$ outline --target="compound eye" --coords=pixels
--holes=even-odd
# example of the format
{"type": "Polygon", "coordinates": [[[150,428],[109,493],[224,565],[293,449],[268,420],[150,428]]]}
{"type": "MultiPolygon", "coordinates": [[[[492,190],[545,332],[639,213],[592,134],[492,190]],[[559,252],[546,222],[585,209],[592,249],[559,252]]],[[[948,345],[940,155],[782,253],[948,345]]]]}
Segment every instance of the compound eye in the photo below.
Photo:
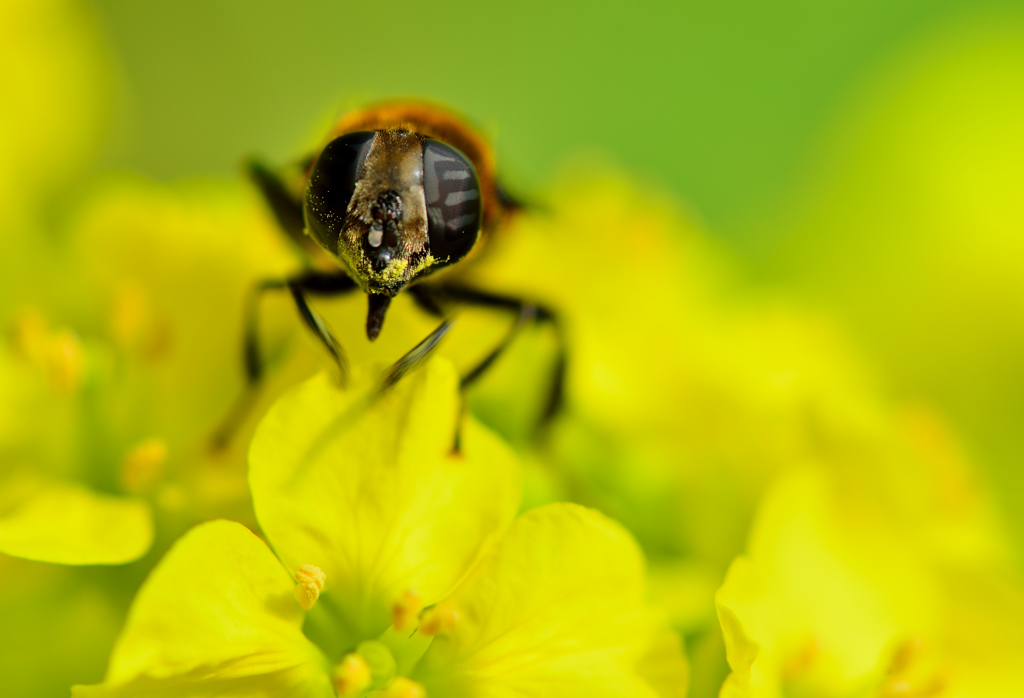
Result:
{"type": "Polygon", "coordinates": [[[478,179],[473,165],[461,152],[439,141],[424,139],[424,188],[428,219],[428,229],[430,252],[438,260],[453,263],[465,256],[470,250],[478,237],[481,221],[481,193],[478,179]]]}
{"type": "Polygon", "coordinates": [[[321,152],[311,173],[304,199],[304,210],[306,222],[310,232],[316,241],[332,253],[337,252],[338,240],[345,223],[348,207],[353,195],[362,166],[376,132],[364,131],[342,135],[330,142],[321,152]]]}

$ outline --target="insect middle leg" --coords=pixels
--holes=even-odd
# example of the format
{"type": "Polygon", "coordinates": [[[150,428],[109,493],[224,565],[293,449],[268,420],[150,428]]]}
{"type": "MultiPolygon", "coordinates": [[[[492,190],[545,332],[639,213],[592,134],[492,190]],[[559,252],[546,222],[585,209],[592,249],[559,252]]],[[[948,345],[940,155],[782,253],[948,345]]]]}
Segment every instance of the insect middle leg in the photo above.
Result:
{"type": "Polygon", "coordinates": [[[539,437],[564,405],[564,385],[568,359],[562,324],[557,314],[546,306],[511,296],[495,294],[457,285],[444,285],[432,286],[421,284],[409,289],[421,308],[432,314],[443,315],[444,306],[461,305],[496,309],[515,313],[516,321],[496,346],[461,378],[460,385],[464,403],[466,390],[481,378],[509,347],[525,326],[533,324],[547,324],[553,327],[557,343],[557,354],[546,393],[545,402],[536,426],[539,437]]]}

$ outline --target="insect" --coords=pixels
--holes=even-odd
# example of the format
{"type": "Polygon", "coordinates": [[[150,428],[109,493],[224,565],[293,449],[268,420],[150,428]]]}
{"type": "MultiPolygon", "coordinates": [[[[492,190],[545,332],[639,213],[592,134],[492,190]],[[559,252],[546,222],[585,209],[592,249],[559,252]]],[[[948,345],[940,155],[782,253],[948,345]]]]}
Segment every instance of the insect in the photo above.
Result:
{"type": "MultiPolygon", "coordinates": [[[[515,297],[490,293],[463,285],[450,273],[436,278],[436,272],[457,265],[468,265],[487,240],[521,206],[504,192],[496,176],[493,156],[485,141],[457,117],[435,106],[401,101],[349,112],[334,125],[323,147],[303,162],[300,193],[263,165],[252,163],[248,171],[284,231],[308,253],[308,267],[292,278],[263,280],[249,296],[245,312],[244,362],[249,395],[259,386],[264,370],[258,344],[258,311],[260,295],[271,290],[288,290],[302,320],[331,355],[345,381],[348,369],[344,350],[309,301],[309,296],[334,296],[360,290],[367,295],[366,335],[372,342],[381,333],[392,297],[408,292],[422,310],[442,320],[438,327],[393,365],[379,388],[386,390],[427,357],[452,326],[452,311],[459,306],[478,306],[511,313],[515,322],[501,341],[460,379],[463,394],[502,354],[522,328],[533,322],[554,326],[559,346],[547,398],[538,422],[542,427],[559,411],[567,358],[558,316],[546,306],[515,297]]],[[[238,414],[219,430],[215,443],[227,440],[238,414]]]]}

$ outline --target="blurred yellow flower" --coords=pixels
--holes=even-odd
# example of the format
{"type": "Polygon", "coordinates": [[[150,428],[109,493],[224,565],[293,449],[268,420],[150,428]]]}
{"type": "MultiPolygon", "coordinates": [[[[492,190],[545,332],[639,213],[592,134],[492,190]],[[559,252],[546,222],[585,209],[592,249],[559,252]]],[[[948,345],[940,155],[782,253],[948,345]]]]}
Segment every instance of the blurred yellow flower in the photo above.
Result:
{"type": "MultiPolygon", "coordinates": [[[[969,529],[983,527],[984,508],[963,500],[973,495],[964,491],[958,501],[950,500],[940,478],[927,474],[917,482],[917,500],[898,501],[880,477],[866,488],[837,471],[808,465],[781,478],[766,495],[751,531],[748,555],[735,560],[716,599],[732,672],[722,688],[722,698],[788,696],[869,696],[880,698],[903,696],[1012,696],[1024,689],[1024,673],[1017,659],[1024,650],[1024,592],[1012,579],[1005,548],[992,547],[997,533],[976,537],[969,529]],[[944,519],[941,537],[935,537],[927,520],[944,519]],[[920,507],[920,499],[932,501],[930,506],[920,507]]],[[[896,476],[905,479],[914,469],[912,464],[896,476]]],[[[861,463],[867,471],[878,474],[870,462],[861,463]]]]}
{"type": "Polygon", "coordinates": [[[836,312],[853,330],[888,385],[901,396],[936,403],[956,421],[998,486],[998,495],[1015,526],[1017,545],[1024,546],[1024,478],[1018,465],[1024,457],[1020,429],[1024,413],[1020,387],[1024,381],[1024,285],[1024,91],[1024,17],[1019,8],[979,8],[959,21],[938,25],[884,63],[857,92],[828,136],[804,186],[772,222],[783,242],[761,273],[836,312]]]}
{"type": "Polygon", "coordinates": [[[81,404],[95,384],[89,353],[68,330],[50,330],[39,316],[32,313],[23,318],[14,344],[17,350],[0,341],[0,497],[0,553],[41,561],[69,564],[121,564],[144,555],[153,540],[152,515],[143,500],[100,493],[75,481],[83,475],[74,459],[75,440],[88,425],[81,424],[81,404]]]}
{"type": "Polygon", "coordinates": [[[397,696],[548,695],[555,685],[560,695],[684,695],[687,669],[678,645],[658,634],[654,615],[645,607],[642,557],[626,531],[595,512],[569,504],[543,506],[512,521],[518,501],[519,473],[515,458],[501,442],[470,420],[465,424],[461,453],[450,451],[459,410],[456,374],[448,364],[436,359],[370,407],[354,392],[340,393],[323,374],[281,398],[262,422],[251,447],[251,482],[257,515],[279,558],[240,524],[220,520],[197,527],[176,544],[142,587],[114,653],[104,685],[76,688],[76,695],[142,695],[154,691],[235,695],[282,693],[397,696]]]}
{"type": "Polygon", "coordinates": [[[105,119],[111,90],[110,64],[99,36],[96,18],[86,5],[72,0],[5,0],[0,6],[0,102],[5,106],[0,112],[0,233],[6,241],[5,228],[24,214],[34,214],[44,197],[64,185],[85,166],[96,148],[105,119]]]}
{"type": "MultiPolygon", "coordinates": [[[[570,355],[566,413],[556,421],[545,449],[535,456],[543,477],[553,482],[537,498],[570,498],[595,505],[627,524],[657,563],[684,575],[656,585],[668,595],[686,584],[701,597],[698,603],[678,598],[661,599],[679,610],[676,622],[690,630],[713,624],[712,597],[720,575],[742,546],[758,498],[777,473],[801,462],[832,438],[873,429],[880,416],[869,378],[829,320],[744,294],[724,254],[712,247],[703,232],[669,200],[643,190],[620,174],[574,174],[552,192],[552,207],[520,218],[478,267],[469,268],[469,278],[483,287],[545,300],[562,313],[570,355]]],[[[524,433],[515,419],[533,418],[528,405],[538,405],[549,344],[537,336],[523,340],[470,397],[476,413],[508,434],[524,433]]],[[[450,342],[463,341],[455,329],[450,342]]]]}
{"type": "Polygon", "coordinates": [[[287,250],[253,201],[224,186],[182,186],[174,190],[134,180],[113,180],[99,186],[73,221],[65,244],[44,260],[31,257],[22,261],[48,272],[46,314],[34,309],[20,311],[11,321],[10,340],[1,357],[3,408],[11,417],[0,430],[0,447],[7,453],[0,476],[32,470],[33,478],[60,488],[61,497],[41,508],[15,496],[15,490],[28,497],[28,489],[7,488],[6,534],[0,535],[0,551],[53,562],[124,562],[143,554],[152,540],[151,506],[161,511],[165,544],[209,509],[250,520],[241,443],[233,453],[213,455],[207,445],[210,434],[240,388],[239,345],[242,300],[253,279],[285,269],[291,262],[287,250]],[[72,319],[81,334],[62,328],[51,329],[46,315],[72,319]],[[63,541],[33,554],[24,541],[63,541]],[[83,486],[112,495],[142,495],[145,500],[89,495],[83,486]],[[79,527],[71,523],[89,501],[91,508],[79,527]],[[79,539],[68,538],[67,531],[77,531],[79,539]],[[14,548],[2,541],[23,541],[14,548]]]}

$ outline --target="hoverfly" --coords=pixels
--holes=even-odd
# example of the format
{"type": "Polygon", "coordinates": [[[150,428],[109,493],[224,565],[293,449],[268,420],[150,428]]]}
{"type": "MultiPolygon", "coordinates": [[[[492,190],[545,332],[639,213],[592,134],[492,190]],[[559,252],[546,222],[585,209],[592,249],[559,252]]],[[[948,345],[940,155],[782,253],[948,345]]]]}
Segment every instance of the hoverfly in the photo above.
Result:
{"type": "MultiPolygon", "coordinates": [[[[249,172],[283,230],[313,259],[329,257],[329,266],[311,264],[291,278],[265,280],[256,286],[246,305],[244,360],[249,395],[259,386],[264,370],[257,342],[259,296],[273,289],[289,291],[302,320],[334,359],[344,383],[348,372],[344,350],[309,301],[309,296],[336,296],[360,289],[367,297],[366,335],[371,342],[381,333],[391,300],[400,293],[409,293],[422,310],[442,320],[438,327],[393,365],[379,388],[384,391],[426,358],[452,326],[452,311],[458,306],[479,306],[512,313],[516,321],[501,341],[460,379],[463,392],[485,373],[527,323],[545,323],[554,326],[559,348],[548,394],[539,422],[542,427],[559,410],[567,358],[557,315],[548,307],[519,298],[491,293],[460,284],[447,273],[442,280],[431,278],[435,271],[466,263],[520,206],[497,182],[493,154],[483,139],[453,114],[427,104],[403,102],[378,105],[348,113],[333,126],[322,148],[303,162],[301,196],[269,169],[257,163],[249,164],[249,172]]],[[[233,427],[231,418],[215,439],[223,444],[233,427]]]]}

